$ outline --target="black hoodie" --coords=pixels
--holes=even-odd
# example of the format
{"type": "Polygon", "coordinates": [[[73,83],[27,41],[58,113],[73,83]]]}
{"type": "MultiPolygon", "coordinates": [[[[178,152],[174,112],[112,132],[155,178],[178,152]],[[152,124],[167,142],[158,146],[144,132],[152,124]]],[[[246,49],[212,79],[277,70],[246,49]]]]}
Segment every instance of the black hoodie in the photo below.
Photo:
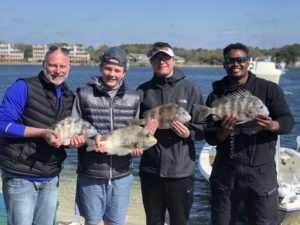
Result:
{"type": "Polygon", "coordinates": [[[263,130],[254,122],[249,122],[238,126],[235,131],[235,134],[228,137],[224,142],[220,142],[216,136],[216,132],[222,121],[214,121],[211,116],[207,120],[207,126],[205,130],[205,140],[211,145],[217,145],[217,154],[214,166],[218,164],[226,164],[239,163],[240,158],[246,159],[250,166],[257,166],[274,162],[275,150],[277,135],[286,134],[290,132],[293,127],[294,122],[293,117],[285,100],[283,91],[277,84],[257,77],[253,74],[249,72],[249,78],[245,85],[237,86],[233,86],[229,85],[228,76],[226,76],[222,79],[213,83],[213,92],[208,96],[206,104],[209,107],[215,99],[222,97],[240,88],[247,89],[255,96],[262,100],[269,110],[271,118],[279,122],[279,130],[275,133],[263,130]],[[233,150],[236,154],[232,155],[233,150]]]}
{"type": "Polygon", "coordinates": [[[197,123],[193,121],[193,104],[204,104],[203,101],[201,92],[199,88],[190,82],[184,79],[183,73],[176,68],[173,75],[169,78],[159,77],[154,74],[152,79],[138,87],[138,91],[140,92],[142,101],[141,104],[141,116],[143,117],[145,112],[153,108],[163,104],[172,103],[178,104],[187,110],[192,115],[192,120],[187,125],[189,128],[191,133],[190,138],[186,139],[178,136],[175,132],[170,129],[158,129],[155,134],[158,141],[158,144],[143,153],[140,164],[140,171],[155,174],[161,177],[172,178],[178,178],[190,176],[194,174],[195,166],[195,150],[194,141],[203,139],[203,124],[197,123]]]}

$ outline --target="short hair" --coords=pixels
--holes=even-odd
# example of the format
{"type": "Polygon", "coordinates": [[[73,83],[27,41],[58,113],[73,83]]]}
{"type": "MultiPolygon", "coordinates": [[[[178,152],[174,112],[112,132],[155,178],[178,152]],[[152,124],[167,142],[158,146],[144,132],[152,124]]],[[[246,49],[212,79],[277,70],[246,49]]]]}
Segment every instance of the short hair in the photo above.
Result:
{"type": "Polygon", "coordinates": [[[71,49],[66,48],[62,47],[60,47],[53,45],[54,46],[50,46],[44,57],[44,61],[46,61],[47,63],[49,55],[57,51],[61,51],[64,55],[68,57],[70,61],[70,56],[69,54],[71,50],[71,49]]]}
{"type": "Polygon", "coordinates": [[[248,57],[249,50],[248,47],[241,43],[236,43],[234,44],[230,44],[223,49],[223,57],[225,58],[228,53],[229,52],[233,49],[239,49],[245,52],[247,57],[248,57]]]}

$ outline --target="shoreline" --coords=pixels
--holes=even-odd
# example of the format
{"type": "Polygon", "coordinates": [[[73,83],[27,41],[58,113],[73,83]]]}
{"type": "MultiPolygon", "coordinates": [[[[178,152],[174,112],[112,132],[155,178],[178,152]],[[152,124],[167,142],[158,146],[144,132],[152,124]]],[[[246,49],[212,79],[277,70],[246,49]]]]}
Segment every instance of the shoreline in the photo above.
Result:
{"type": "MultiPolygon", "coordinates": [[[[217,65],[199,64],[187,64],[180,63],[176,64],[176,67],[191,67],[198,68],[213,67],[217,68],[218,67],[222,67],[222,65],[217,65]]],[[[42,62],[35,62],[37,63],[29,62],[20,62],[8,63],[0,62],[0,66],[3,65],[8,65],[6,66],[13,65],[17,65],[15,66],[21,65],[19,66],[28,65],[33,65],[31,66],[37,65],[41,65],[42,67],[42,62]]],[[[127,68],[134,67],[151,67],[151,65],[149,64],[140,64],[134,63],[136,64],[129,64],[129,67],[127,68]]],[[[98,63],[80,64],[75,64],[71,63],[71,66],[97,66],[100,64],[98,63]]]]}

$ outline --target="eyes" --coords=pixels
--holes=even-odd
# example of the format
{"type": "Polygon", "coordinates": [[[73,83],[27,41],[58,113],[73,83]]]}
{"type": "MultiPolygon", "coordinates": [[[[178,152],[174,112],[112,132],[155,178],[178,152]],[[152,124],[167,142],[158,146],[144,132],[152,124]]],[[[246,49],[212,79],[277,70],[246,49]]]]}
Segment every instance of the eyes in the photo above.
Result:
{"type": "Polygon", "coordinates": [[[64,70],[68,68],[68,66],[66,65],[61,65],[50,63],[48,63],[46,64],[49,69],[54,69],[58,68],[64,70]]]}

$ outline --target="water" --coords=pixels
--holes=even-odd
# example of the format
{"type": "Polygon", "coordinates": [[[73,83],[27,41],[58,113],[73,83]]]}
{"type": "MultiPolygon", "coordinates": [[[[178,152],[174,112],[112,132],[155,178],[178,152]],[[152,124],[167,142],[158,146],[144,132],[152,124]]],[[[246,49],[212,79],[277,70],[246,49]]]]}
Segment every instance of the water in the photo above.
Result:
{"type": "MultiPolygon", "coordinates": [[[[294,148],[296,147],[296,136],[300,134],[300,106],[300,69],[289,69],[280,79],[280,85],[286,94],[286,99],[293,114],[295,119],[295,124],[291,133],[281,137],[282,146],[294,148]]],[[[209,188],[208,184],[201,175],[197,167],[196,172],[195,193],[194,202],[191,213],[190,222],[191,225],[202,225],[209,224],[210,211],[209,196],[209,188]]],[[[200,86],[203,93],[204,101],[212,89],[210,84],[215,80],[220,79],[224,74],[223,68],[212,68],[208,67],[202,68],[182,67],[181,69],[186,74],[186,78],[195,84],[200,86]]],[[[16,79],[22,77],[28,77],[36,75],[41,70],[41,66],[23,65],[0,65],[0,98],[1,100],[5,91],[16,79]]],[[[99,70],[97,66],[73,66],[72,68],[67,82],[72,90],[76,91],[76,87],[83,86],[89,81],[92,76],[96,76],[99,74],[99,70]]],[[[131,67],[127,72],[125,78],[126,82],[133,90],[141,83],[152,78],[152,70],[148,67],[131,67]]],[[[68,158],[65,163],[64,174],[74,177],[74,173],[76,164],[76,151],[68,151],[68,158]]],[[[134,166],[134,175],[137,175],[138,171],[138,157],[135,157],[134,166]]],[[[205,142],[196,142],[197,154],[198,155],[204,143],[205,142]]]]}

